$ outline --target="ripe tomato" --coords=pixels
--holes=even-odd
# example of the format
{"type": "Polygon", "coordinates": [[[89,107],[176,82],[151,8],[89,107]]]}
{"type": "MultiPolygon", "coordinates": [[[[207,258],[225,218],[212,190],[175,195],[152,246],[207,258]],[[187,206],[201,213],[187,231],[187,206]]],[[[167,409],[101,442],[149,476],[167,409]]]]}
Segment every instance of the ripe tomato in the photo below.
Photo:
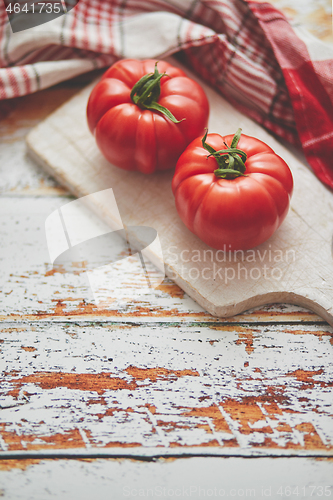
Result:
{"type": "Polygon", "coordinates": [[[288,165],[265,143],[253,137],[242,135],[240,128],[234,136],[230,135],[223,137],[217,134],[210,134],[194,140],[186,149],[178,160],[172,183],[172,189],[175,197],[176,207],[180,217],[186,226],[204,242],[215,249],[225,250],[250,249],[266,241],[279,227],[287,215],[293,188],[293,178],[288,165]]]}
{"type": "Polygon", "coordinates": [[[119,61],[109,68],[91,93],[87,108],[87,117],[90,130],[95,136],[98,147],[109,162],[126,170],[136,170],[145,173],[174,168],[179,157],[189,143],[196,137],[203,134],[208,121],[209,107],[207,97],[199,84],[187,77],[183,71],[163,61],[157,63],[153,60],[136,60],[128,59],[119,61]]]}

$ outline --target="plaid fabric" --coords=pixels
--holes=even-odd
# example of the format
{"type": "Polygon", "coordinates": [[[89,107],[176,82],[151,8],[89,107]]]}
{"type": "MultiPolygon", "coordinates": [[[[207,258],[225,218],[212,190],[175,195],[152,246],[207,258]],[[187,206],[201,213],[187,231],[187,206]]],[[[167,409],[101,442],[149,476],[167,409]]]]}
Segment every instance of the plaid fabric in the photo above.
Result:
{"type": "Polygon", "coordinates": [[[12,32],[3,4],[0,2],[0,100],[31,93],[87,71],[111,65],[117,58],[161,58],[182,50],[187,64],[213,86],[237,108],[278,136],[296,145],[301,145],[313,170],[324,183],[333,189],[333,49],[298,28],[292,28],[282,13],[265,2],[250,0],[81,0],[70,12],[50,22],[19,33],[12,32]]]}

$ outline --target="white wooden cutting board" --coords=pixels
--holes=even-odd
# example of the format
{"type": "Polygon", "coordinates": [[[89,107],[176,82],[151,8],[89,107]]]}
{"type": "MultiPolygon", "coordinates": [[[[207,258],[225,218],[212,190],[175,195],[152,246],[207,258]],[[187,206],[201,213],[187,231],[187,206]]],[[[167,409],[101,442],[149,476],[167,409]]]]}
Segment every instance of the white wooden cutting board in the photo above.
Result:
{"type": "MultiPolygon", "coordinates": [[[[172,171],[149,176],[138,173],[125,172],[111,165],[102,157],[86,124],[85,111],[88,98],[93,85],[87,87],[37,126],[27,137],[27,143],[30,154],[52,175],[76,196],[80,197],[109,188],[113,189],[124,226],[150,226],[157,230],[162,247],[166,274],[172,278],[182,289],[210,313],[219,317],[233,316],[255,306],[277,302],[297,304],[313,310],[333,325],[333,271],[332,248],[333,222],[333,196],[301,161],[258,125],[237,111],[212,89],[200,82],[208,96],[211,108],[209,131],[225,135],[235,133],[240,126],[245,134],[256,136],[269,144],[289,165],[293,173],[295,187],[290,211],[282,226],[269,240],[252,251],[229,253],[212,251],[184,226],[177,214],[171,189],[172,171]]],[[[96,212],[101,214],[101,207],[95,206],[96,212]]],[[[156,255],[152,255],[152,260],[156,262],[156,255]]]]}

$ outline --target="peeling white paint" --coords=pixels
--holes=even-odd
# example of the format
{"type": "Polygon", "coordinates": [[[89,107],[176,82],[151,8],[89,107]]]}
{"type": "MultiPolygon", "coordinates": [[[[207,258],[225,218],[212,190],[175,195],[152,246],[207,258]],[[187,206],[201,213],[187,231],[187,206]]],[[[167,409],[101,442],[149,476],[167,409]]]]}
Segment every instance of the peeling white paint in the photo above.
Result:
{"type": "Polygon", "coordinates": [[[215,331],[208,327],[197,325],[195,331],[181,326],[160,325],[130,326],[104,325],[88,326],[40,324],[36,327],[24,326],[16,333],[15,325],[7,324],[1,332],[5,376],[1,384],[4,396],[8,397],[14,389],[23,390],[28,403],[0,410],[0,421],[6,440],[6,432],[39,437],[78,432],[74,446],[104,447],[113,442],[124,445],[136,443],[146,447],[178,445],[203,446],[216,439],[215,445],[229,446],[231,440],[243,449],[263,445],[267,437],[273,445],[286,449],[290,445],[305,448],[310,444],[303,440],[305,435],[312,439],[317,435],[314,447],[329,448],[333,446],[332,397],[329,385],[332,381],[333,370],[331,337],[333,329],[327,326],[324,331],[313,325],[307,327],[307,331],[301,334],[298,327],[290,327],[286,333],[282,324],[271,329],[256,327],[255,333],[245,327],[239,331],[231,326],[224,330],[215,331]],[[82,387],[75,385],[75,376],[88,375],[92,377],[103,373],[121,381],[125,387],[117,390],[105,388],[96,380],[96,390],[89,388],[89,379],[79,378],[82,387]],[[57,378],[52,387],[43,386],[43,373],[51,373],[57,378]],[[215,409],[219,409],[224,428],[219,430],[215,409]],[[245,333],[250,334],[251,350],[246,352],[245,333]],[[303,381],[297,378],[301,370],[309,373],[309,378],[303,381]],[[37,374],[42,374],[32,382],[23,378],[37,374]],[[19,346],[29,346],[35,349],[28,352],[19,346]],[[199,408],[206,408],[206,413],[194,413],[199,408]],[[150,371],[160,367],[160,374],[150,371]]]}

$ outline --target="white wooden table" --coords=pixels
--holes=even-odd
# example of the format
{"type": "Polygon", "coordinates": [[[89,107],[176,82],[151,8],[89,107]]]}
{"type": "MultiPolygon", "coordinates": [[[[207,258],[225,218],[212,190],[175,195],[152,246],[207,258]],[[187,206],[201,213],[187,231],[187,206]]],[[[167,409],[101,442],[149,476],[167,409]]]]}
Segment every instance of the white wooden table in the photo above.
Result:
{"type": "MultiPolygon", "coordinates": [[[[119,283],[116,278],[109,302],[98,309],[92,301],[84,270],[87,263],[73,262],[73,273],[56,272],[50,268],[44,226],[47,216],[72,198],[26,156],[24,139],[29,130],[80,89],[87,80],[82,79],[2,104],[3,115],[0,124],[0,231],[1,278],[0,327],[1,374],[0,409],[0,497],[6,499],[66,499],[210,497],[297,498],[333,497],[332,345],[333,328],[310,311],[287,305],[269,306],[226,320],[217,320],[204,311],[167,278],[156,290],[144,291],[136,285],[136,260],[118,261],[119,283]],[[119,288],[125,274],[127,286],[119,288]]],[[[329,28],[329,1],[318,2],[313,14],[311,1],[291,12],[290,2],[275,0],[279,5],[326,40],[332,39],[329,28]]]]}

